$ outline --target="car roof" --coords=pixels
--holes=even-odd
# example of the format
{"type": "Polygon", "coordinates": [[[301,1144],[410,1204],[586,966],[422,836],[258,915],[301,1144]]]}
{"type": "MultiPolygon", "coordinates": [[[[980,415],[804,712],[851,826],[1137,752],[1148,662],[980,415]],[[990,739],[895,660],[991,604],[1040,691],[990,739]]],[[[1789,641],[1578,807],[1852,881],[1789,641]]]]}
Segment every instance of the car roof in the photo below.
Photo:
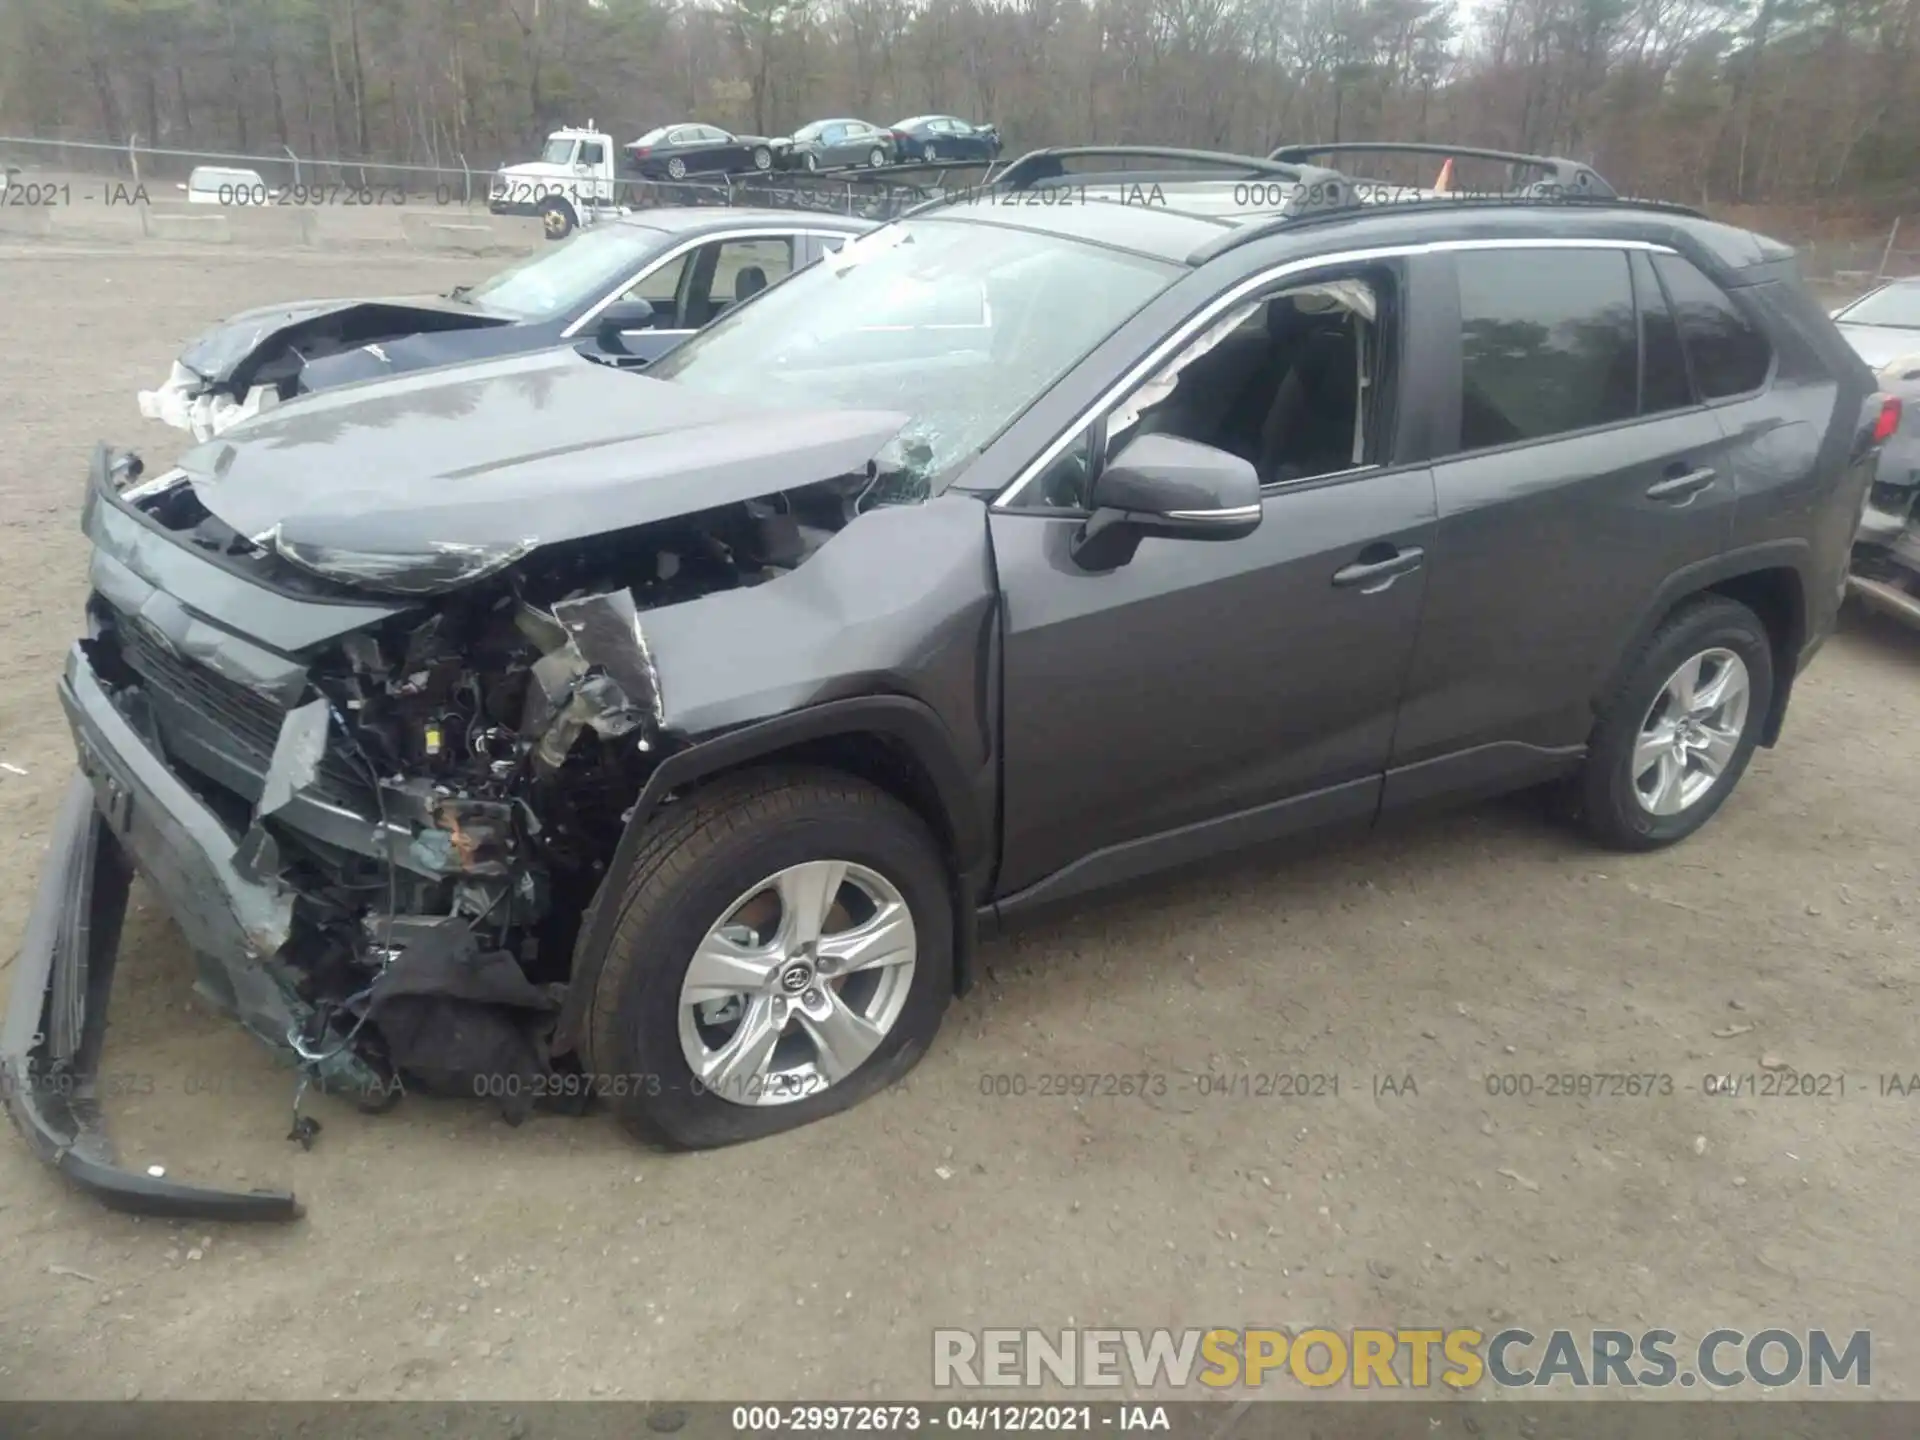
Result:
{"type": "Polygon", "coordinates": [[[825,229],[855,233],[872,227],[875,222],[833,213],[774,208],[711,205],[651,207],[620,215],[617,223],[674,234],[690,234],[710,230],[727,230],[748,226],[775,225],[797,229],[825,229]]]}

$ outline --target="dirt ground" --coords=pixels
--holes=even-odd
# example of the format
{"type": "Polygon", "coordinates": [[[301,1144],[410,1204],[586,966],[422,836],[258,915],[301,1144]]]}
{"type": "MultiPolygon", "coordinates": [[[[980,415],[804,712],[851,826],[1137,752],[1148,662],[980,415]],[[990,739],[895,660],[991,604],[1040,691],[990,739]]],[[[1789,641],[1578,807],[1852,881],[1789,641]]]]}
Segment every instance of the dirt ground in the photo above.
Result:
{"type": "MultiPolygon", "coordinates": [[[[752,1147],[681,1157],[639,1150],[602,1116],[505,1125],[483,1107],[411,1097],[384,1118],[314,1101],[325,1129],[310,1154],[287,1142],[291,1076],[189,993],[190,957],[150,900],[130,919],[105,1066],[128,1089],[110,1107],[123,1155],[183,1177],[295,1188],[311,1213],[291,1228],[223,1228],[120,1218],[64,1185],[0,1132],[0,1397],[892,1397],[930,1392],[933,1327],[1429,1325],[1806,1329],[1874,1332],[1873,1395],[1918,1394],[1914,1101],[1881,1096],[1877,1077],[1920,1070],[1915,1008],[1920,938],[1920,637],[1853,617],[1800,688],[1783,745],[1761,754],[1721,817],[1681,849],[1640,859],[1596,852],[1513,801],[1395,828],[1358,847],[1248,860],[1047,921],[985,949],[985,976],[909,1083],[837,1119],[752,1147]],[[1568,1071],[1671,1073],[1672,1096],[1582,1101],[1490,1096],[1487,1077],[1568,1071]],[[1845,1099],[1708,1098],[1707,1072],[1759,1072],[1763,1061],[1847,1076],[1845,1099]],[[1164,1074],[1165,1095],[1076,1101],[1038,1094],[1046,1074],[1164,1074]],[[1267,1099],[1259,1075],[1337,1072],[1338,1097],[1267,1099]]],[[[79,619],[85,563],[77,522],[86,449],[100,436],[170,456],[175,433],[139,418],[133,400],[198,328],[240,306],[306,295],[442,289],[499,262],[39,243],[0,250],[0,762],[0,832],[0,936],[20,934],[72,754],[52,686],[79,619]]]]}

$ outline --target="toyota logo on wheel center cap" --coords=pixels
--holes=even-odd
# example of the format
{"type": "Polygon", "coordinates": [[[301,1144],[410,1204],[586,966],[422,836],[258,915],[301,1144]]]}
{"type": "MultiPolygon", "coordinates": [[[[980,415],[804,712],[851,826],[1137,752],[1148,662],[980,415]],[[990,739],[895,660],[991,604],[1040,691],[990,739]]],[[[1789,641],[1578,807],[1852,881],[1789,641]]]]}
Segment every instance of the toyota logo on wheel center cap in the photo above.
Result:
{"type": "Polygon", "coordinates": [[[781,974],[779,983],[783,991],[789,994],[798,994],[806,989],[814,979],[813,967],[805,961],[798,961],[786,968],[781,974]]]}

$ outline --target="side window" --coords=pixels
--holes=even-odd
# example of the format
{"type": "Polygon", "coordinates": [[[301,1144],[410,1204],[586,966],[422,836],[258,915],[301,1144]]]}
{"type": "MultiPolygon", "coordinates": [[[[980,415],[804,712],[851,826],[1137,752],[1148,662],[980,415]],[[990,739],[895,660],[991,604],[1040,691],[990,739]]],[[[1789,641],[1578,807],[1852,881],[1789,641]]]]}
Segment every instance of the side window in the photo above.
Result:
{"type": "Polygon", "coordinates": [[[1542,438],[1631,418],[1637,411],[1639,359],[1633,299],[1626,252],[1606,249],[1467,251],[1456,256],[1462,333],[1461,450],[1471,450],[1542,438]]]}
{"type": "Polygon", "coordinates": [[[1720,399],[1756,390],[1765,382],[1773,359],[1766,339],[1754,329],[1730,298],[1715,284],[1688,261],[1675,255],[1654,255],[1653,264],[1671,301],[1696,386],[1703,399],[1720,399]]]}
{"type": "MultiPolygon", "coordinates": [[[[1316,280],[1236,306],[1187,343],[1175,357],[1107,414],[1099,463],[1110,461],[1140,434],[1170,434],[1235,454],[1253,465],[1263,485],[1280,484],[1379,463],[1380,387],[1394,289],[1388,273],[1368,273],[1316,280]]],[[[1097,460],[1084,436],[1077,438],[1025,493],[1034,504],[1087,509],[1097,460]]]]}
{"type": "Polygon", "coordinates": [[[1630,259],[1635,297],[1639,313],[1642,354],[1640,414],[1652,415],[1690,406],[1694,403],[1676,321],[1645,252],[1634,252],[1630,259]]]}
{"type": "Polygon", "coordinates": [[[1093,472],[1093,429],[1080,432],[1041,473],[1034,484],[1026,491],[1026,498],[1035,506],[1073,510],[1086,510],[1093,472]]]}
{"type": "Polygon", "coordinates": [[[790,236],[721,241],[712,284],[712,293],[716,299],[741,299],[785,277],[793,268],[793,241],[790,236]]]}
{"type": "Polygon", "coordinates": [[[707,276],[706,293],[689,297],[687,328],[701,328],[728,308],[787,276],[794,267],[794,242],[792,237],[766,237],[720,241],[703,248],[703,267],[707,276]]]}
{"type": "Polygon", "coordinates": [[[604,148],[599,142],[582,142],[574,163],[591,166],[597,166],[601,164],[604,158],[604,148]]]}
{"type": "Polygon", "coordinates": [[[695,252],[689,251],[661,265],[644,275],[621,296],[625,299],[645,299],[654,307],[656,314],[655,328],[664,330],[690,328],[682,323],[678,311],[678,301],[682,279],[695,252]]]}

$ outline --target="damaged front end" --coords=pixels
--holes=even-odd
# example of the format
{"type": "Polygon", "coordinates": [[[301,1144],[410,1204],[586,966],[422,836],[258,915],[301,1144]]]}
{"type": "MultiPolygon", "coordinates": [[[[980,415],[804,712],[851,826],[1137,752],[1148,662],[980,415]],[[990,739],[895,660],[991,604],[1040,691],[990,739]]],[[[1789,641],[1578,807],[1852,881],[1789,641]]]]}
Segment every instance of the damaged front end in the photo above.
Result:
{"type": "Polygon", "coordinates": [[[786,576],[879,500],[919,498],[887,489],[871,465],[773,493],[564,540],[414,546],[411,563],[264,531],[250,540],[208,508],[217,487],[176,471],[143,480],[136,460],[97,451],[83,524],[94,546],[86,635],[71,651],[59,692],[80,753],[0,1036],[0,1080],[15,1120],[44,1157],[121,1209],[283,1220],[300,1212],[289,1193],[228,1194],[115,1169],[92,1093],[128,880],[137,869],[152,885],[195,955],[198,992],[234,1015],[297,1071],[294,1138],[309,1144],[317,1124],[299,1116],[299,1094],[311,1086],[378,1110],[410,1088],[488,1099],[517,1122],[540,1094],[587,1094],[586,1087],[542,1083],[579,1066],[555,1041],[581,924],[649,774],[685,739],[670,722],[642,614],[786,576]]]}
{"type": "Polygon", "coordinates": [[[313,301],[244,311],[208,331],[187,346],[158,387],[136,393],[138,408],[145,418],[160,421],[205,441],[307,389],[302,375],[310,362],[414,335],[510,324],[510,318],[436,296],[389,300],[313,301]]]}

